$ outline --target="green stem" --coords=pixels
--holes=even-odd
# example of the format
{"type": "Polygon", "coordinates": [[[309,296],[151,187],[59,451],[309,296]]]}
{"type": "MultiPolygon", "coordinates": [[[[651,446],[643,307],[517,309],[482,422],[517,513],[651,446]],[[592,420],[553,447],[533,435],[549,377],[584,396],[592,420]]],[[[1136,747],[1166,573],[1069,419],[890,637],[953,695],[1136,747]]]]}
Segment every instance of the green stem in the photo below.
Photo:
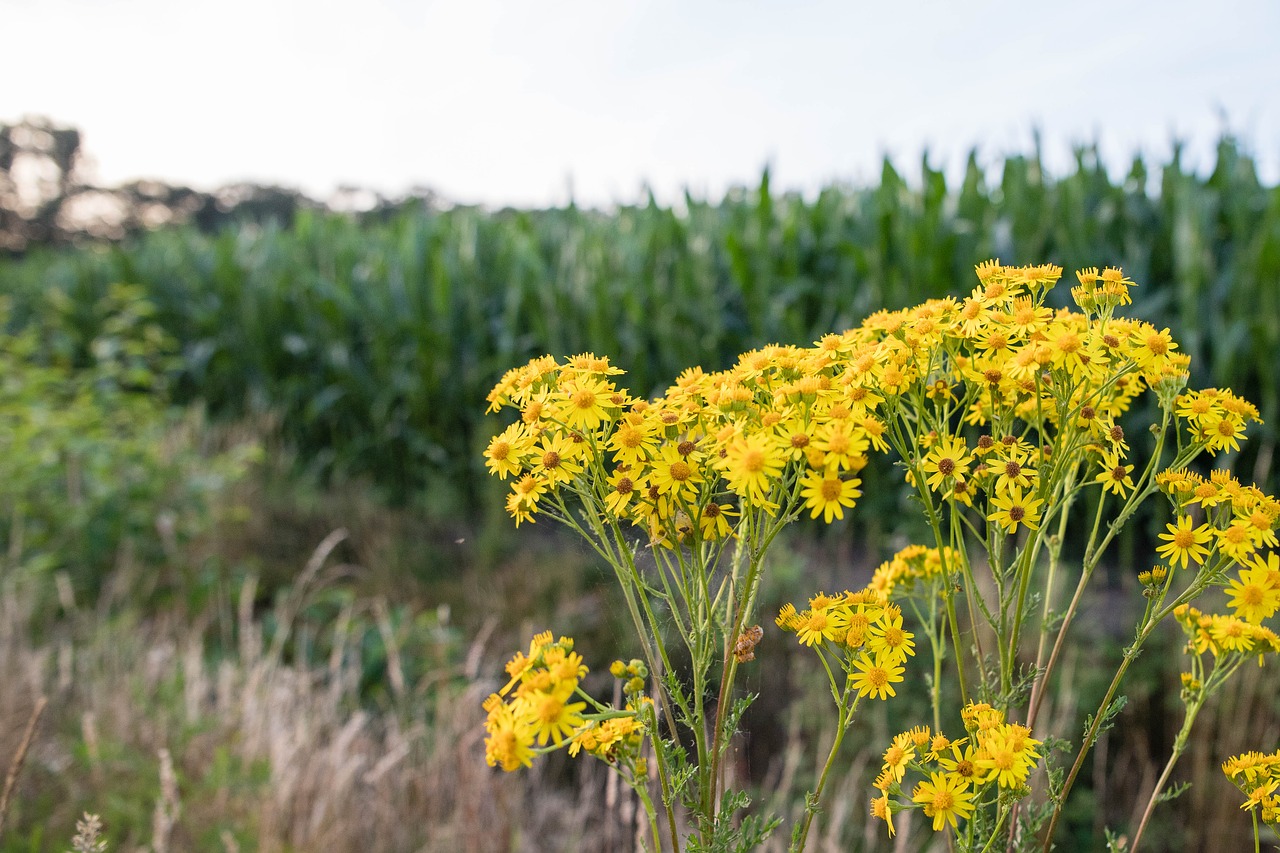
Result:
{"type": "Polygon", "coordinates": [[[988,853],[1000,833],[1001,828],[1010,811],[1009,807],[1001,807],[996,826],[993,829],[988,841],[982,849],[981,853],[988,853]]]}
{"type": "Polygon", "coordinates": [[[804,850],[811,824],[818,811],[822,793],[830,771],[833,766],[845,733],[851,723],[859,702],[859,698],[855,698],[850,706],[848,701],[853,690],[852,685],[846,684],[840,707],[836,735],[815,788],[806,798],[804,819],[794,832],[789,851],[799,853],[804,850]]]}

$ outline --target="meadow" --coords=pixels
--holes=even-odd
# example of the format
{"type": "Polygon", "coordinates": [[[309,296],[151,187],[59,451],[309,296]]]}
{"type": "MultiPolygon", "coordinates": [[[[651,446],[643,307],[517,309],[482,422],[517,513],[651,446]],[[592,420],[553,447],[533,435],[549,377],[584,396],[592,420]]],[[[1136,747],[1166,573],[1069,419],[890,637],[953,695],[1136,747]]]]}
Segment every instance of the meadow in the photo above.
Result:
{"type": "MultiPolygon", "coordinates": [[[[875,312],[969,291],[979,261],[1121,267],[1136,283],[1130,315],[1173,330],[1200,386],[1229,386],[1262,412],[1243,450],[1214,460],[1273,493],[1280,296],[1280,189],[1262,185],[1246,152],[1223,138],[1211,173],[1136,160],[1118,181],[1083,147],[1071,174],[1047,176],[1034,152],[984,170],[976,153],[957,187],[925,162],[906,176],[886,161],[877,187],[829,187],[813,199],[774,191],[768,176],[721,199],[594,209],[486,210],[412,201],[359,217],[304,210],[290,226],[256,222],[210,234],[182,228],[0,260],[5,309],[2,392],[0,662],[11,688],[0,700],[0,756],[15,756],[38,696],[49,698],[13,790],[0,850],[66,850],[83,812],[101,814],[111,849],[626,850],[642,831],[638,805],[603,769],[553,758],[522,777],[485,768],[482,699],[500,685],[504,657],[550,626],[596,651],[593,687],[605,691],[627,611],[592,552],[542,524],[516,529],[502,510],[501,485],[484,475],[484,450],[499,426],[484,416],[486,394],[505,371],[541,354],[598,353],[627,368],[626,385],[643,397],[659,393],[687,366],[723,369],[741,352],[773,342],[806,346],[875,312]]],[[[1177,730],[1178,635],[1158,633],[1123,687],[1130,703],[1100,740],[1065,813],[1060,849],[1101,850],[1104,828],[1131,829],[1177,730]]],[[[799,650],[770,637],[746,683],[760,698],[746,715],[730,772],[777,813],[798,815],[821,759],[817,735],[834,717],[799,650]]],[[[1272,747],[1280,737],[1273,670],[1247,668],[1206,711],[1177,777],[1195,782],[1148,833],[1160,849],[1204,850],[1209,839],[1251,839],[1236,793],[1216,767],[1229,754],[1272,747]]],[[[920,537],[899,472],[873,458],[862,498],[848,520],[826,528],[801,523],[774,548],[763,611],[822,588],[857,588],[899,546],[920,537]]],[[[1059,671],[1048,716],[1073,720],[1099,701],[1098,662],[1117,659],[1164,518],[1148,513],[1131,523],[1059,671]]],[[[882,710],[861,721],[827,787],[834,794],[808,849],[892,849],[866,809],[891,713],[882,710]]],[[[923,849],[929,834],[900,826],[896,849],[923,849]]],[[[924,690],[904,690],[904,701],[925,707],[924,690]]]]}

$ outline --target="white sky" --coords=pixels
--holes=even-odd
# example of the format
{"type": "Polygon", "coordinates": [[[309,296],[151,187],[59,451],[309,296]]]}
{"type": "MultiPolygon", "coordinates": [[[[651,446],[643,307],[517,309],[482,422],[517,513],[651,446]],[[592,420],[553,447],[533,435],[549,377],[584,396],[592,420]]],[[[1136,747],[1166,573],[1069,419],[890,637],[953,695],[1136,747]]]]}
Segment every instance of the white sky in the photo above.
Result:
{"type": "Polygon", "coordinates": [[[104,184],[149,176],[206,188],[242,179],[296,186],[322,198],[344,183],[395,193],[419,184],[457,201],[523,205],[563,203],[570,195],[589,205],[636,200],[646,182],[668,201],[686,185],[701,195],[756,181],[768,162],[779,186],[811,191],[832,179],[875,183],[884,152],[910,177],[926,145],[937,163],[955,171],[975,143],[986,162],[1030,149],[1032,128],[1041,128],[1050,165],[1064,172],[1072,143],[1097,140],[1116,170],[1138,149],[1164,159],[1174,135],[1189,141],[1192,163],[1204,166],[1225,127],[1243,137],[1271,182],[1280,178],[1280,3],[1275,0],[1122,0],[1039,3],[1028,0],[854,2],[722,0],[510,0],[362,0],[0,0],[3,37],[0,121],[37,113],[80,128],[104,184]]]}

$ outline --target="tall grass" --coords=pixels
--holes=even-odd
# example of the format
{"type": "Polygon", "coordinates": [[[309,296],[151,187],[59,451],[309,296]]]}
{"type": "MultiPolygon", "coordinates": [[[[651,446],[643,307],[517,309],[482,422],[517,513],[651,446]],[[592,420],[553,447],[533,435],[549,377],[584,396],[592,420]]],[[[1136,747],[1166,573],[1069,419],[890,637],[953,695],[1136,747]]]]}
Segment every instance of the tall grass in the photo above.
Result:
{"type": "MultiPolygon", "coordinates": [[[[290,228],[245,226],[209,237],[188,229],[154,232],[127,244],[32,254],[0,263],[0,286],[34,312],[48,287],[65,290],[82,309],[73,321],[90,337],[96,321],[90,307],[113,281],[140,283],[159,309],[159,320],[183,347],[179,399],[203,398],[216,412],[231,416],[266,410],[280,417],[284,435],[316,469],[368,476],[400,500],[424,489],[447,507],[473,506],[484,479],[474,476],[486,428],[480,423],[483,396],[500,372],[537,354],[596,350],[628,369],[630,388],[641,395],[659,390],[687,365],[721,366],[742,350],[771,341],[804,343],[855,323],[870,312],[970,287],[973,263],[994,256],[1010,264],[1051,261],[1065,266],[1120,264],[1140,285],[1136,315],[1178,328],[1204,383],[1228,385],[1258,401],[1270,425],[1280,416],[1280,378],[1274,358],[1280,332],[1280,189],[1261,185],[1252,159],[1230,138],[1223,138],[1213,171],[1205,177],[1186,168],[1179,152],[1153,171],[1137,157],[1123,179],[1113,181],[1093,148],[1081,148],[1069,175],[1047,176],[1038,153],[1007,157],[997,170],[984,170],[972,154],[962,181],[952,187],[926,157],[909,180],[887,159],[877,187],[829,187],[811,199],[775,191],[769,175],[716,201],[688,197],[674,208],[649,202],[601,212],[574,207],[546,210],[435,209],[415,202],[370,220],[305,211],[290,228]]],[[[1275,432],[1270,426],[1255,461],[1258,480],[1269,479],[1275,432]]]]}

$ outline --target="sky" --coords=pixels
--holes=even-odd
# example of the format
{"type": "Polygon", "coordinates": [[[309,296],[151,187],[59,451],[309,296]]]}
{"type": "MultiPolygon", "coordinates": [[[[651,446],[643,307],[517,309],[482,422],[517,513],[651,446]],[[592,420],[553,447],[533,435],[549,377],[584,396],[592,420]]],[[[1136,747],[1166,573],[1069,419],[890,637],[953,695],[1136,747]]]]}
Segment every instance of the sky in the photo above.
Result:
{"type": "Polygon", "coordinates": [[[1175,138],[1186,141],[1190,162],[1204,169],[1222,132],[1238,134],[1272,183],[1280,179],[1280,2],[1269,0],[1038,3],[1031,0],[899,0],[895,3],[731,0],[592,0],[588,2],[237,0],[0,0],[5,33],[0,122],[37,114],[80,129],[100,184],[151,177],[204,189],[242,180],[296,187],[322,199],[344,184],[393,195],[424,186],[455,202],[526,206],[577,203],[601,206],[636,201],[648,187],[668,201],[686,190],[714,198],[730,186],[755,183],[767,163],[777,186],[811,193],[829,183],[874,184],[886,153],[910,178],[924,150],[953,176],[976,145],[984,165],[1029,149],[1038,129],[1050,171],[1066,172],[1073,144],[1097,142],[1112,171],[1123,172],[1134,152],[1165,159],[1175,138]]]}

